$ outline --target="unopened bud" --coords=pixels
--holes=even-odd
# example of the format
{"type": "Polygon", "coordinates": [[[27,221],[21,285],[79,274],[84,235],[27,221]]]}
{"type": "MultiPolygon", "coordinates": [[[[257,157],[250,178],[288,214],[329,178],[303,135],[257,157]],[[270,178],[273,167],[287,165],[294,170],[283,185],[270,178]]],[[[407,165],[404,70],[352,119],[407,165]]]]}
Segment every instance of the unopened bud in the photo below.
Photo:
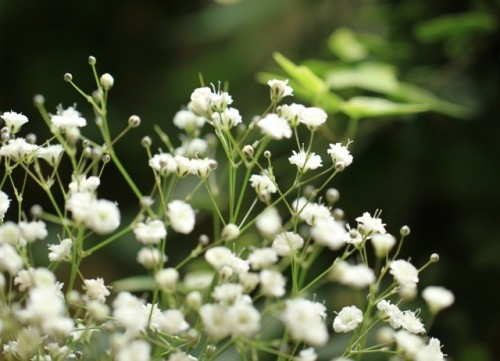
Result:
{"type": "Polygon", "coordinates": [[[40,106],[44,104],[45,103],[45,99],[43,95],[38,94],[34,96],[33,101],[34,105],[36,106],[40,106]]]}
{"type": "Polygon", "coordinates": [[[27,143],[31,144],[35,144],[37,139],[36,135],[34,133],[30,133],[26,135],[26,139],[27,143]]]}
{"type": "Polygon", "coordinates": [[[207,236],[209,235],[203,234],[199,236],[199,240],[198,240],[200,245],[204,246],[208,245],[208,244],[210,241],[209,237],[207,236]]]}
{"type": "Polygon", "coordinates": [[[91,65],[95,65],[96,63],[96,58],[93,56],[89,56],[88,59],[88,63],[91,65]]]}
{"type": "Polygon", "coordinates": [[[108,73],[104,73],[100,78],[100,83],[105,90],[108,90],[113,86],[114,82],[114,78],[108,73]]]}
{"type": "Polygon", "coordinates": [[[236,224],[230,223],[223,228],[221,235],[222,239],[226,241],[231,241],[235,239],[240,235],[240,231],[239,227],[236,224]]]}
{"type": "Polygon", "coordinates": [[[72,74],[70,73],[65,73],[63,79],[64,77],[64,81],[69,82],[73,81],[72,80],[72,74]]]}
{"type": "Polygon", "coordinates": [[[333,188],[329,188],[326,192],[326,199],[329,204],[332,204],[338,201],[340,196],[339,192],[337,189],[333,188]]]}
{"type": "Polygon", "coordinates": [[[404,237],[408,236],[410,233],[410,228],[406,225],[402,227],[401,226],[400,233],[402,237],[404,237]]]}
{"type": "Polygon", "coordinates": [[[332,212],[332,215],[335,220],[340,220],[344,219],[345,214],[343,210],[339,208],[335,208],[332,212]]]}
{"type": "Polygon", "coordinates": [[[244,155],[248,157],[248,158],[252,158],[254,154],[254,148],[250,145],[245,145],[242,150],[244,155]]]}
{"type": "Polygon", "coordinates": [[[43,211],[43,209],[40,205],[36,204],[31,207],[30,212],[33,218],[38,218],[42,215],[43,211]]]}
{"type": "Polygon", "coordinates": [[[101,158],[104,163],[109,163],[111,159],[110,155],[106,153],[107,154],[102,155],[102,158],[101,158]]]}
{"type": "Polygon", "coordinates": [[[146,148],[149,148],[152,144],[152,139],[148,136],[144,136],[146,137],[143,137],[141,141],[141,145],[146,148]]]}
{"type": "Polygon", "coordinates": [[[438,262],[440,258],[439,255],[440,254],[434,253],[432,255],[431,253],[430,260],[431,262],[436,263],[438,262]]]}
{"type": "Polygon", "coordinates": [[[131,115],[128,120],[128,122],[129,126],[133,127],[137,127],[141,124],[141,120],[139,116],[135,115],[131,115]]]}
{"type": "Polygon", "coordinates": [[[264,151],[263,156],[264,154],[264,157],[268,159],[271,158],[272,155],[270,151],[269,150],[265,150],[267,151],[264,151]]]}

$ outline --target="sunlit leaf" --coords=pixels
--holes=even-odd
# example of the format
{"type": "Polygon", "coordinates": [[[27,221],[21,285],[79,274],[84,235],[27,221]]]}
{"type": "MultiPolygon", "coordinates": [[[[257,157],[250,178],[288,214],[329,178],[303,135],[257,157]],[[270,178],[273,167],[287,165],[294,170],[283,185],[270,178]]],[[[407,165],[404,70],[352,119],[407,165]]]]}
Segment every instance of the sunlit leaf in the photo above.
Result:
{"type": "Polygon", "coordinates": [[[430,107],[420,104],[410,104],[396,103],[383,98],[360,96],[356,96],[346,101],[342,106],[342,111],[350,117],[356,119],[379,117],[403,115],[412,114],[427,111],[430,107]]]}
{"type": "Polygon", "coordinates": [[[357,61],[364,59],[368,54],[366,47],[358,40],[355,33],[351,30],[347,28],[339,28],[330,36],[327,43],[329,48],[331,52],[339,58],[343,60],[348,62],[357,61]]]}

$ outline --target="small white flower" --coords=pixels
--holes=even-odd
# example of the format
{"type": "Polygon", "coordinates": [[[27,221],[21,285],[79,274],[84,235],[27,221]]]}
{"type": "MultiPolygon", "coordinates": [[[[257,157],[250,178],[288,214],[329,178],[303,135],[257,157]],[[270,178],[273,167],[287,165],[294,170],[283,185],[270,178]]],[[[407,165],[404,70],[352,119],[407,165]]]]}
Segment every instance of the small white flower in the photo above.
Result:
{"type": "Polygon", "coordinates": [[[213,93],[209,87],[202,87],[194,90],[191,96],[191,100],[189,104],[188,103],[188,108],[192,111],[197,115],[202,116],[206,115],[210,109],[210,97],[213,93]]]}
{"type": "Polygon", "coordinates": [[[149,161],[149,166],[160,173],[162,175],[166,175],[176,173],[177,169],[177,163],[174,157],[169,153],[160,153],[154,155],[149,161]]]}
{"type": "Polygon", "coordinates": [[[116,204],[116,203],[103,199],[98,199],[90,202],[84,221],[86,226],[99,234],[107,234],[117,229],[120,224],[120,212],[116,204]]]}
{"type": "Polygon", "coordinates": [[[268,270],[262,270],[259,275],[260,285],[260,289],[263,295],[273,297],[280,297],[284,295],[286,291],[285,287],[286,283],[286,279],[280,272],[268,270]]]}
{"type": "MultiPolygon", "coordinates": [[[[423,348],[425,344],[422,338],[414,334],[408,332],[404,330],[400,330],[394,334],[394,338],[399,349],[402,350],[405,355],[413,359],[419,350],[423,348]]],[[[427,359],[424,361],[428,361],[427,359]]]]}
{"type": "Polygon", "coordinates": [[[119,350],[116,355],[115,361],[150,361],[151,357],[150,355],[151,351],[151,345],[147,341],[141,340],[133,340],[124,344],[119,350]]]}
{"type": "Polygon", "coordinates": [[[220,303],[229,304],[233,304],[237,300],[243,296],[243,285],[236,283],[225,283],[223,284],[217,285],[212,293],[212,297],[220,303]]]}
{"type": "Polygon", "coordinates": [[[337,315],[334,320],[333,324],[333,328],[335,332],[342,333],[346,333],[355,330],[359,324],[363,321],[363,314],[361,310],[355,306],[349,306],[343,308],[337,315]]]}
{"type": "Polygon", "coordinates": [[[377,308],[381,313],[383,317],[387,319],[390,325],[395,329],[401,328],[403,321],[403,313],[398,306],[393,304],[389,301],[383,300],[377,303],[377,308]]]}
{"type": "Polygon", "coordinates": [[[316,361],[318,356],[315,351],[314,348],[310,347],[300,351],[298,356],[297,356],[292,360],[297,361],[316,361]]]}
{"type": "Polygon", "coordinates": [[[285,302],[285,309],[281,316],[281,318],[289,331],[292,339],[299,342],[302,341],[312,346],[324,346],[328,340],[328,332],[326,326],[323,321],[326,316],[325,310],[325,306],[322,304],[310,301],[305,299],[298,298],[296,299],[290,299],[285,302]]]}
{"type": "Polygon", "coordinates": [[[385,225],[380,218],[375,216],[371,216],[368,212],[364,212],[362,216],[355,218],[358,223],[358,228],[363,234],[367,235],[371,235],[377,233],[386,234],[385,225]]]}
{"type": "Polygon", "coordinates": [[[292,151],[293,154],[288,159],[291,164],[296,165],[301,172],[305,172],[312,169],[313,170],[322,167],[322,160],[320,156],[313,153],[308,153],[302,150],[297,153],[296,151],[292,151]]]}
{"type": "Polygon", "coordinates": [[[396,243],[395,237],[388,233],[385,234],[377,233],[371,236],[371,242],[375,250],[376,257],[385,257],[394,246],[396,243]]]}
{"type": "Polygon", "coordinates": [[[352,163],[353,158],[348,149],[348,148],[340,143],[330,144],[330,149],[327,150],[327,153],[331,156],[333,164],[337,168],[344,169],[352,163]]]}
{"type": "Polygon", "coordinates": [[[260,330],[260,319],[261,317],[259,311],[249,303],[241,301],[236,303],[229,307],[228,311],[228,318],[230,321],[229,326],[231,335],[236,336],[241,336],[250,337],[260,330]]]}
{"type": "Polygon", "coordinates": [[[260,175],[254,174],[250,176],[250,184],[255,190],[261,200],[268,200],[270,195],[277,192],[277,188],[273,179],[265,172],[260,175]]]}
{"type": "Polygon", "coordinates": [[[316,107],[307,107],[302,110],[299,114],[299,122],[304,124],[311,130],[315,129],[325,123],[327,119],[327,113],[323,109],[316,107]]]}
{"type": "Polygon", "coordinates": [[[168,361],[197,361],[198,359],[192,356],[180,351],[178,351],[170,354],[167,360],[168,361]]]}
{"type": "Polygon", "coordinates": [[[212,119],[214,126],[218,128],[222,128],[228,130],[234,127],[242,122],[242,118],[239,112],[236,108],[228,108],[220,112],[214,112],[212,115],[212,119]]]}
{"type": "Polygon", "coordinates": [[[455,298],[453,293],[449,290],[443,287],[437,286],[428,286],[422,291],[422,296],[432,313],[436,313],[446,308],[451,306],[454,302],[455,298]]]}
{"type": "Polygon", "coordinates": [[[66,130],[70,128],[78,127],[82,127],[86,126],[86,121],[77,110],[73,107],[68,107],[67,109],[63,109],[62,106],[58,106],[56,115],[51,115],[51,121],[52,125],[55,130],[66,130]]]}
{"type": "Polygon", "coordinates": [[[72,174],[72,180],[68,187],[71,193],[86,192],[94,193],[100,185],[100,178],[96,176],[91,176],[87,178],[85,175],[78,175],[72,174]]]}
{"type": "Polygon", "coordinates": [[[108,73],[104,73],[106,74],[101,75],[100,79],[100,83],[102,87],[106,90],[107,90],[111,89],[114,84],[114,79],[112,75],[108,73]]]}
{"type": "Polygon", "coordinates": [[[205,122],[205,118],[197,115],[191,110],[179,110],[175,115],[173,121],[174,125],[181,129],[185,129],[188,133],[203,126],[205,122]]]}
{"type": "Polygon", "coordinates": [[[12,245],[8,244],[0,244],[0,270],[9,272],[12,276],[18,273],[23,267],[23,261],[20,255],[16,251],[12,245]]]}
{"type": "Polygon", "coordinates": [[[195,221],[195,213],[191,206],[187,203],[183,201],[179,200],[174,200],[168,204],[168,216],[170,223],[172,227],[176,232],[184,234],[188,234],[194,229],[195,221]]]}
{"type": "Polygon", "coordinates": [[[304,242],[303,238],[299,235],[295,233],[291,232],[284,232],[277,235],[274,239],[271,247],[275,250],[278,255],[283,256],[289,256],[293,254],[298,250],[302,248],[304,242]]]}
{"type": "Polygon", "coordinates": [[[69,237],[60,241],[60,244],[49,244],[48,246],[49,252],[48,257],[51,262],[70,261],[71,257],[72,241],[69,237]]]}
{"type": "Polygon", "coordinates": [[[170,309],[162,312],[161,316],[159,320],[159,326],[162,331],[170,335],[176,335],[189,329],[189,325],[186,321],[182,312],[176,309],[170,309]]]}
{"type": "Polygon", "coordinates": [[[374,271],[367,266],[363,264],[351,265],[345,261],[341,261],[336,263],[332,269],[332,275],[333,279],[345,285],[350,286],[356,288],[364,288],[374,283],[376,278],[374,271]]]}
{"type": "Polygon", "coordinates": [[[163,288],[168,289],[174,289],[178,281],[179,277],[179,272],[174,268],[166,268],[159,271],[158,271],[155,277],[155,279],[158,285],[163,288]]]}
{"type": "Polygon", "coordinates": [[[395,260],[390,262],[390,272],[398,283],[403,286],[415,287],[419,280],[418,275],[418,270],[409,262],[402,260],[395,260]]]}
{"type": "Polygon", "coordinates": [[[10,139],[7,143],[0,147],[0,155],[11,159],[16,162],[20,161],[31,162],[30,156],[34,155],[39,147],[37,145],[28,143],[24,138],[17,138],[13,139],[10,139]]]}
{"type": "Polygon", "coordinates": [[[232,262],[234,255],[231,250],[225,247],[221,246],[216,246],[218,247],[213,247],[209,249],[205,252],[205,258],[208,263],[217,270],[224,266],[229,266],[232,262]]]}
{"type": "Polygon", "coordinates": [[[55,144],[53,145],[48,145],[44,147],[39,147],[36,153],[36,156],[43,159],[48,162],[51,166],[56,166],[61,158],[61,157],[64,150],[62,145],[60,144],[55,144]]]}
{"type": "Polygon", "coordinates": [[[337,221],[331,217],[327,218],[320,218],[316,220],[314,224],[311,228],[311,236],[315,242],[319,244],[327,247],[333,250],[337,250],[341,248],[345,243],[344,239],[347,232],[343,222],[337,221]]]}
{"type": "Polygon", "coordinates": [[[134,336],[145,330],[150,315],[144,311],[144,305],[142,301],[128,292],[120,292],[114,300],[113,303],[113,316],[117,325],[124,327],[129,335],[134,336]]]}
{"type": "Polygon", "coordinates": [[[278,261],[278,254],[274,249],[269,247],[264,248],[256,249],[251,252],[247,259],[250,264],[252,269],[256,270],[268,268],[273,265],[278,261]]]}
{"type": "Polygon", "coordinates": [[[45,268],[38,268],[36,269],[32,268],[27,269],[19,271],[17,275],[14,280],[14,284],[17,285],[20,291],[23,292],[30,288],[35,287],[53,287],[56,283],[56,279],[54,274],[49,270],[45,268]]]}
{"type": "Polygon", "coordinates": [[[19,225],[11,221],[8,221],[0,225],[0,243],[4,243],[9,244],[14,246],[18,246],[22,244],[21,237],[21,231],[19,225]]]}
{"type": "Polygon", "coordinates": [[[415,361],[445,361],[445,356],[441,350],[441,345],[439,340],[435,338],[430,338],[429,343],[425,346],[417,350],[415,354],[415,361]]]}
{"type": "Polygon", "coordinates": [[[102,303],[106,302],[106,297],[110,295],[109,287],[104,284],[104,280],[101,278],[94,279],[84,279],[84,288],[86,291],[86,293],[91,299],[96,300],[102,303]]]}
{"type": "Polygon", "coordinates": [[[206,155],[209,149],[209,145],[207,140],[199,138],[187,138],[182,140],[183,141],[181,146],[175,149],[175,154],[182,155],[188,157],[195,158],[201,155],[206,155]]]}
{"type": "Polygon", "coordinates": [[[275,207],[270,207],[266,209],[256,217],[256,227],[262,236],[268,239],[272,239],[276,235],[282,230],[282,220],[278,211],[275,207]]]}
{"type": "Polygon", "coordinates": [[[38,220],[39,221],[25,222],[23,221],[19,222],[19,227],[21,234],[22,239],[28,243],[32,243],[38,240],[42,240],[47,237],[48,233],[47,231],[45,222],[38,220]]]}
{"type": "Polygon", "coordinates": [[[166,237],[167,233],[165,226],[163,221],[159,220],[151,220],[145,223],[143,222],[138,223],[134,229],[134,234],[138,241],[146,245],[151,244],[157,244],[166,237]]]}
{"type": "Polygon", "coordinates": [[[284,80],[272,79],[267,82],[270,88],[270,95],[271,101],[276,103],[278,102],[285,97],[293,95],[293,89],[289,86],[288,85],[288,79],[284,80]]]}
{"type": "Polygon", "coordinates": [[[138,252],[137,259],[138,263],[149,269],[154,268],[166,261],[166,256],[161,253],[158,249],[155,249],[144,247],[138,252]]]}
{"type": "Polygon", "coordinates": [[[412,333],[417,334],[424,333],[426,332],[424,326],[421,321],[413,311],[407,310],[403,312],[402,325],[402,328],[412,333]]]}
{"type": "Polygon", "coordinates": [[[296,127],[299,123],[299,116],[301,111],[305,109],[305,106],[304,106],[300,104],[293,103],[289,105],[286,104],[282,105],[277,109],[278,113],[279,116],[286,119],[292,127],[296,127]]]}
{"type": "Polygon", "coordinates": [[[289,125],[286,119],[279,117],[277,114],[271,113],[258,120],[256,124],[263,134],[271,137],[271,138],[279,140],[285,138],[291,138],[292,134],[292,130],[289,125]]]}
{"type": "Polygon", "coordinates": [[[213,92],[209,95],[209,99],[211,110],[214,112],[219,112],[217,113],[223,112],[226,110],[228,105],[232,104],[233,101],[231,96],[226,92],[219,91],[215,93],[213,92]]]}
{"type": "Polygon", "coordinates": [[[326,219],[331,218],[331,213],[330,209],[322,204],[308,202],[305,197],[301,197],[293,202],[292,205],[293,208],[298,215],[300,219],[305,221],[310,226],[314,225],[317,220],[322,219],[326,219]]]}
{"type": "Polygon", "coordinates": [[[195,158],[190,160],[190,168],[191,166],[190,172],[195,175],[201,179],[204,179],[209,176],[210,173],[217,168],[217,161],[214,160],[209,158],[199,159],[195,158]]]}
{"type": "Polygon", "coordinates": [[[17,133],[20,129],[22,125],[28,122],[28,118],[25,116],[19,113],[13,112],[4,112],[0,117],[4,119],[5,123],[5,125],[9,131],[9,132],[13,134],[17,133]]]}
{"type": "Polygon", "coordinates": [[[3,221],[4,217],[6,213],[9,208],[11,200],[10,199],[7,194],[0,190],[0,222],[3,221]]]}
{"type": "Polygon", "coordinates": [[[231,325],[231,321],[228,316],[227,309],[226,307],[221,305],[215,304],[203,304],[200,309],[200,315],[204,328],[204,329],[208,336],[214,339],[221,339],[229,335],[231,325]]]}

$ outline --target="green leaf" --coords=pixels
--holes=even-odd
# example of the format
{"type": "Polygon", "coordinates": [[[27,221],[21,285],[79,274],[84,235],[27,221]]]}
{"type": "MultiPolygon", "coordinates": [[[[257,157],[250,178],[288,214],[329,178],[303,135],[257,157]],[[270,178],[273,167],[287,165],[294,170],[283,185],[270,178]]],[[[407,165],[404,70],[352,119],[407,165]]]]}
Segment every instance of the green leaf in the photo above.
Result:
{"type": "Polygon", "coordinates": [[[418,24],[415,28],[415,34],[417,39],[425,43],[432,43],[462,36],[469,36],[475,33],[490,33],[496,30],[498,25],[494,15],[483,12],[475,11],[457,14],[447,14],[418,24]]]}
{"type": "Polygon", "coordinates": [[[396,103],[383,98],[360,96],[356,96],[343,103],[342,111],[350,117],[356,119],[380,117],[413,114],[429,110],[428,106],[421,104],[408,104],[396,103]]]}
{"type": "Polygon", "coordinates": [[[395,91],[399,86],[396,74],[395,68],[389,64],[372,62],[365,62],[358,65],[352,66],[346,66],[334,68],[329,71],[326,76],[326,84],[332,89],[357,88],[382,93],[389,93],[395,91]]]}
{"type": "Polygon", "coordinates": [[[329,38],[327,43],[329,48],[332,53],[342,60],[348,62],[358,61],[364,59],[368,54],[366,47],[359,41],[355,33],[351,30],[343,27],[336,30],[329,38]]]}
{"type": "Polygon", "coordinates": [[[114,292],[129,291],[129,292],[148,291],[154,290],[156,286],[155,280],[150,276],[135,276],[119,280],[113,283],[112,288],[114,292]]]}

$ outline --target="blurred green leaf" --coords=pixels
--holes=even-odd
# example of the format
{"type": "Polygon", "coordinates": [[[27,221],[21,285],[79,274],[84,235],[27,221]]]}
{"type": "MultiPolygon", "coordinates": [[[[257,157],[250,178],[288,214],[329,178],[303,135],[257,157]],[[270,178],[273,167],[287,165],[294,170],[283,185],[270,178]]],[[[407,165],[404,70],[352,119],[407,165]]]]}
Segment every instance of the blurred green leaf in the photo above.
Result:
{"type": "Polygon", "coordinates": [[[117,293],[119,292],[126,291],[133,292],[154,290],[156,286],[155,280],[150,276],[132,276],[134,277],[125,278],[117,281],[113,283],[112,287],[113,291],[117,293]]]}
{"type": "Polygon", "coordinates": [[[366,47],[359,41],[355,33],[351,30],[347,28],[342,27],[333,32],[329,38],[327,43],[329,48],[332,53],[342,60],[349,62],[358,61],[364,59],[368,54],[366,47]]]}
{"type": "Polygon", "coordinates": [[[396,103],[383,98],[360,96],[352,97],[342,105],[342,111],[350,117],[356,119],[379,117],[404,115],[417,113],[429,110],[428,106],[421,104],[408,104],[396,103]]]}
{"type": "Polygon", "coordinates": [[[425,43],[430,43],[442,41],[461,36],[469,36],[475,33],[490,33],[497,29],[497,22],[494,15],[483,12],[472,11],[464,13],[444,15],[430,20],[418,23],[415,29],[415,34],[417,39],[425,43]]]}
{"type": "Polygon", "coordinates": [[[383,93],[387,93],[394,92],[398,87],[398,81],[396,77],[396,70],[393,66],[383,63],[365,62],[355,66],[344,66],[331,69],[326,75],[326,84],[332,89],[356,88],[383,93]]]}

